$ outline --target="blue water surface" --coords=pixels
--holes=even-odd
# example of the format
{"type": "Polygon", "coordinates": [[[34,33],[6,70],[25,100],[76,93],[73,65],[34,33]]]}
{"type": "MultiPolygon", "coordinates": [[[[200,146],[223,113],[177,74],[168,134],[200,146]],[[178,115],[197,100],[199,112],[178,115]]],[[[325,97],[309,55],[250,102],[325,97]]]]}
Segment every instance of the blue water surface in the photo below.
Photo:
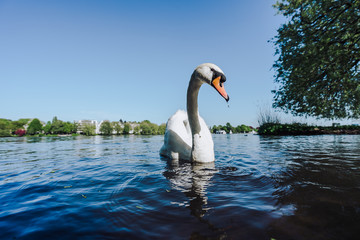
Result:
{"type": "Polygon", "coordinates": [[[272,239],[353,239],[360,236],[360,135],[343,135],[264,137],[253,135],[234,134],[230,135],[213,135],[216,160],[214,164],[194,164],[183,162],[172,162],[160,157],[159,152],[163,142],[163,136],[142,136],[46,137],[0,138],[0,239],[272,239]]]}

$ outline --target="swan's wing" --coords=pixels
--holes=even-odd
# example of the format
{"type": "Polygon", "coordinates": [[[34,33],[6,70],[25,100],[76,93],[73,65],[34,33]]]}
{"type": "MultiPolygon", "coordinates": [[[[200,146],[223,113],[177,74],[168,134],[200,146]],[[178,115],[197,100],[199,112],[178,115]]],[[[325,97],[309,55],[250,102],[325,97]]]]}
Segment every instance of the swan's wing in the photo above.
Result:
{"type": "Polygon", "coordinates": [[[190,125],[188,119],[187,112],[186,112],[182,110],[178,110],[175,114],[170,117],[167,123],[167,127],[166,131],[171,130],[178,134],[179,137],[186,143],[191,147],[192,145],[192,141],[190,125]]]}
{"type": "Polygon", "coordinates": [[[214,146],[211,134],[209,129],[204,120],[199,116],[199,121],[201,129],[199,134],[195,134],[194,137],[194,146],[192,150],[192,160],[196,161],[197,162],[213,162],[214,160],[214,146]]]}
{"type": "Polygon", "coordinates": [[[211,133],[209,128],[203,118],[199,115],[199,119],[201,130],[201,136],[206,138],[208,142],[208,144],[212,144],[213,146],[213,142],[211,133]]]}
{"type": "Polygon", "coordinates": [[[183,159],[187,160],[190,159],[191,153],[192,141],[191,132],[186,111],[178,110],[175,114],[170,117],[168,121],[164,138],[164,144],[160,152],[160,154],[168,157],[174,159],[183,159]]]}

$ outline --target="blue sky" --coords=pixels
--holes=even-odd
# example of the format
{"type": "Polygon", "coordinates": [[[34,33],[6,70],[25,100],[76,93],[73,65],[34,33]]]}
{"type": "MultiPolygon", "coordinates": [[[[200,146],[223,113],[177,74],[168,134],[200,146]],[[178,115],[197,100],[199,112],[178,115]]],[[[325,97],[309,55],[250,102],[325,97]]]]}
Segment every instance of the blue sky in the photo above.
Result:
{"type": "Polygon", "coordinates": [[[249,0],[239,1],[235,0],[215,1],[210,0],[190,1],[147,1],[143,0],[127,1],[97,1],[93,0],[75,1],[66,0],[58,1],[23,1],[0,0],[0,118],[8,118],[14,120],[25,117],[36,117],[44,121],[50,120],[55,116],[62,120],[69,121],[82,119],[139,121],[147,119],[158,124],[165,122],[177,109],[186,109],[186,91],[191,74],[196,66],[205,62],[212,62],[218,65],[225,73],[227,80],[225,87],[230,97],[229,107],[217,92],[209,86],[202,86],[199,96],[199,112],[209,125],[230,123],[234,125],[244,124],[256,126],[259,106],[271,105],[272,99],[271,90],[275,88],[272,66],[275,59],[273,45],[267,41],[276,35],[276,29],[286,20],[277,14],[272,5],[275,1],[262,0],[254,1],[249,0]]]}

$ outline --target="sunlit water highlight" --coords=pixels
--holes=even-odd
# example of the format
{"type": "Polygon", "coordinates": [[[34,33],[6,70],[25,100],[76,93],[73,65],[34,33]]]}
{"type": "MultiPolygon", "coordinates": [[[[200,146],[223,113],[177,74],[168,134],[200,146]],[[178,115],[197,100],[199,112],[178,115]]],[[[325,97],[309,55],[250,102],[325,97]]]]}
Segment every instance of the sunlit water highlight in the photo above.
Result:
{"type": "Polygon", "coordinates": [[[168,161],[159,157],[159,150],[163,142],[163,136],[64,137],[28,138],[0,138],[0,239],[214,239],[354,239],[360,235],[360,136],[345,135],[341,136],[267,137],[234,134],[230,135],[214,135],[216,160],[214,164],[196,165],[168,161]]]}

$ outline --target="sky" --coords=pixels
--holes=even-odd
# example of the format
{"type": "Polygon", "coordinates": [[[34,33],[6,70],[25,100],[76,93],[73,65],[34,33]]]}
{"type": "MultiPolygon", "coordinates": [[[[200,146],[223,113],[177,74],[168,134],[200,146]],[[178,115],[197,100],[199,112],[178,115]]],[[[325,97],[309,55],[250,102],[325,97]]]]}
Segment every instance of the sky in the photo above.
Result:
{"type": "Polygon", "coordinates": [[[165,123],[169,117],[179,109],[186,109],[186,91],[191,74],[198,65],[205,62],[216,63],[224,72],[227,79],[225,87],[230,97],[229,105],[210,85],[202,85],[199,95],[199,112],[208,125],[224,125],[228,122],[235,126],[242,124],[256,126],[260,107],[271,106],[273,95],[270,90],[275,89],[273,64],[276,59],[274,45],[269,41],[275,36],[279,27],[285,20],[272,6],[276,1],[262,0],[230,0],[218,1],[210,0],[156,1],[134,0],[130,1],[70,0],[54,1],[0,0],[0,117],[15,120],[22,118],[38,118],[45,122],[51,120],[55,116],[64,121],[70,121],[83,119],[140,121],[147,120],[158,124],[165,123]]]}

